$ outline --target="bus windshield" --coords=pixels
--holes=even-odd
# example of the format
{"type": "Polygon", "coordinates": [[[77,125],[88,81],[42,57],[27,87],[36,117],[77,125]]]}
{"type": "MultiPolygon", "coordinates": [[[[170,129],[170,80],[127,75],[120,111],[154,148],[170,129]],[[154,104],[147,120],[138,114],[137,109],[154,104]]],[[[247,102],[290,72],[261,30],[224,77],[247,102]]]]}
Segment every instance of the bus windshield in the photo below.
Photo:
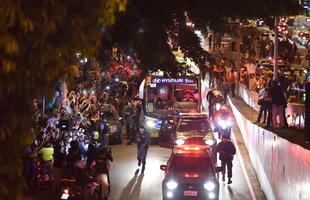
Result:
{"type": "Polygon", "coordinates": [[[147,85],[146,86],[145,94],[146,112],[148,116],[163,117],[165,116],[173,110],[177,110],[182,113],[198,112],[199,100],[200,96],[197,78],[192,78],[187,80],[186,78],[180,79],[174,79],[170,83],[164,82],[159,82],[165,79],[161,79],[152,77],[151,84],[147,85]],[[185,80],[183,82],[180,80],[185,80]]]}

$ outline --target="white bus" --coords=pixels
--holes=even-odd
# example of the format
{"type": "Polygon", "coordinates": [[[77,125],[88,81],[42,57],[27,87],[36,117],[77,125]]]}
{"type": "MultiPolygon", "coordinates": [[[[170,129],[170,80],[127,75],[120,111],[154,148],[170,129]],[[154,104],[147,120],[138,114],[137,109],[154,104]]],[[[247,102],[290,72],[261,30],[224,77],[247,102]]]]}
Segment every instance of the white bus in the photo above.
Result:
{"type": "Polygon", "coordinates": [[[153,73],[146,77],[142,82],[139,89],[139,95],[140,99],[143,99],[144,123],[145,130],[151,135],[152,139],[155,143],[159,136],[159,131],[163,120],[177,110],[178,113],[200,113],[204,111],[204,108],[202,103],[206,98],[204,82],[201,77],[200,71],[197,65],[192,64],[190,69],[193,73],[189,74],[185,76],[181,76],[177,78],[165,77],[162,72],[153,73]]]}

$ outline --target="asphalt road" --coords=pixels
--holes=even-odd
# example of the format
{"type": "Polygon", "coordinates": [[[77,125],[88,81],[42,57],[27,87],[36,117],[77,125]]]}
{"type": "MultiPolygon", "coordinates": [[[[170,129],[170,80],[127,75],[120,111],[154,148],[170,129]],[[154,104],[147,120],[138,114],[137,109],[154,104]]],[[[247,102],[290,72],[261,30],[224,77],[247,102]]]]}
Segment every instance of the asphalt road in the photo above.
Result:
{"type": "MultiPolygon", "coordinates": [[[[158,200],[162,199],[161,183],[164,177],[164,172],[160,170],[160,164],[166,164],[169,157],[171,150],[155,146],[151,146],[148,153],[145,172],[142,174],[138,167],[136,159],[136,145],[124,145],[118,145],[112,146],[112,151],[115,161],[113,162],[110,176],[111,180],[111,193],[110,200],[158,200]]],[[[233,164],[233,183],[229,186],[225,183],[220,182],[220,199],[232,199],[245,200],[252,199],[250,191],[245,179],[239,160],[239,156],[236,154],[233,164]]],[[[221,181],[221,174],[220,179],[221,181]]]]}

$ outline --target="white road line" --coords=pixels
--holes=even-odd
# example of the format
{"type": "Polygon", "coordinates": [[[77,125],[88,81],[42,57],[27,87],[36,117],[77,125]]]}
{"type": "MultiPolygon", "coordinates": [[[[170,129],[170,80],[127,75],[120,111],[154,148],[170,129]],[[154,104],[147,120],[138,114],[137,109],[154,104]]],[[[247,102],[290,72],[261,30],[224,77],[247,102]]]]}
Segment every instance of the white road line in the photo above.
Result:
{"type": "Polygon", "coordinates": [[[235,144],[237,152],[241,167],[243,172],[248,186],[253,200],[257,200],[252,186],[250,181],[249,176],[246,170],[244,162],[242,158],[241,153],[239,147],[237,143],[237,141],[234,135],[234,133],[231,128],[232,134],[231,133],[232,137],[232,138],[235,144]]]}

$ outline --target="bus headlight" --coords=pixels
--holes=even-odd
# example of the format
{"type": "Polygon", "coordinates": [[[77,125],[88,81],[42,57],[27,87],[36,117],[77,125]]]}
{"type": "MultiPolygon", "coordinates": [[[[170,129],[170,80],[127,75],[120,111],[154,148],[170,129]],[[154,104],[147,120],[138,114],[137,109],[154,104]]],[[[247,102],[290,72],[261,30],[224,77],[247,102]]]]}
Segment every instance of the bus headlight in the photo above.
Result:
{"type": "Polygon", "coordinates": [[[154,121],[147,120],[146,123],[147,126],[151,128],[154,128],[155,126],[155,125],[154,121]]]}
{"type": "Polygon", "coordinates": [[[146,117],[145,120],[145,125],[149,128],[153,128],[160,129],[162,121],[159,119],[154,118],[150,117],[146,117]]]}
{"type": "Polygon", "coordinates": [[[216,186],[213,182],[209,181],[204,184],[204,188],[208,191],[213,191],[214,190],[216,186]]]}
{"type": "Polygon", "coordinates": [[[178,185],[177,182],[173,181],[168,181],[166,185],[168,189],[172,190],[176,189],[178,185]]]}

